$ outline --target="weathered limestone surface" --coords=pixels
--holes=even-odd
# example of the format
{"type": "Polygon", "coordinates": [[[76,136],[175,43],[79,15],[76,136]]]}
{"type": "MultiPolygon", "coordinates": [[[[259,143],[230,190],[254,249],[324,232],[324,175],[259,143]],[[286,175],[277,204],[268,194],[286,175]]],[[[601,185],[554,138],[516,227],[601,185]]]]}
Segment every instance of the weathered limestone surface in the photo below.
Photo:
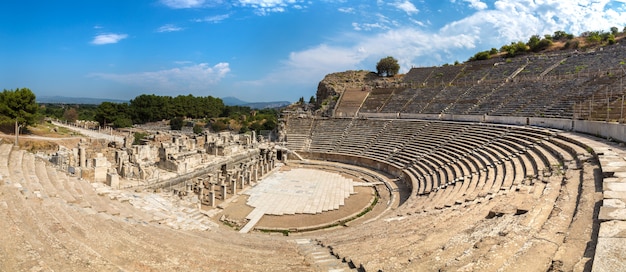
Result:
{"type": "Polygon", "coordinates": [[[626,270],[626,166],[626,150],[614,143],[610,143],[573,134],[566,135],[588,146],[594,150],[598,156],[601,165],[604,178],[603,187],[603,194],[604,200],[598,218],[601,222],[595,256],[593,264],[593,271],[622,271],[626,270]]]}

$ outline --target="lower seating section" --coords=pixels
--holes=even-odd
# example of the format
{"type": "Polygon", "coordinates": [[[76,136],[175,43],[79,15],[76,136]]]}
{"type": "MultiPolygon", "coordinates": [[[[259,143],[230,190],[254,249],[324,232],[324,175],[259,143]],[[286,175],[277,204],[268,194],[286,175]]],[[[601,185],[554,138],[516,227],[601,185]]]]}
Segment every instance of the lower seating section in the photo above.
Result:
{"type": "MultiPolygon", "coordinates": [[[[585,252],[586,245],[572,246],[582,239],[592,240],[591,225],[595,207],[594,201],[577,202],[578,194],[595,195],[594,162],[589,160],[591,154],[580,144],[563,137],[560,131],[540,128],[485,124],[405,120],[363,120],[325,119],[316,121],[315,126],[340,130],[342,139],[323,149],[329,152],[375,159],[399,167],[414,178],[417,194],[382,219],[319,235],[318,242],[329,248],[335,255],[348,261],[365,271],[435,271],[439,270],[486,271],[506,270],[547,271],[556,261],[563,264],[564,270],[581,270],[589,265],[590,258],[585,252]],[[588,229],[574,228],[571,221],[588,220],[588,229]],[[570,258],[565,258],[563,250],[569,247],[570,258]]],[[[319,142],[313,141],[311,147],[313,152],[319,142]]]]}
{"type": "Polygon", "coordinates": [[[172,205],[162,196],[154,194],[120,192],[67,175],[33,154],[14,148],[12,144],[0,142],[0,228],[4,230],[0,238],[0,271],[173,271],[177,270],[192,271],[223,270],[228,271],[288,270],[303,271],[309,269],[297,252],[297,247],[278,236],[268,240],[265,236],[247,235],[244,239],[237,233],[219,228],[195,208],[189,208],[172,205]]]}
{"type": "Polygon", "coordinates": [[[466,187],[459,197],[446,203],[469,201],[503,190],[507,190],[527,179],[536,179],[546,172],[552,171],[563,165],[564,157],[571,161],[573,156],[562,156],[552,155],[570,151],[561,149],[557,144],[550,143],[557,136],[556,132],[545,129],[478,124],[430,121],[387,120],[367,119],[314,119],[310,149],[305,151],[340,154],[364,157],[384,161],[411,174],[416,180],[418,195],[427,196],[449,187],[466,187]]]}

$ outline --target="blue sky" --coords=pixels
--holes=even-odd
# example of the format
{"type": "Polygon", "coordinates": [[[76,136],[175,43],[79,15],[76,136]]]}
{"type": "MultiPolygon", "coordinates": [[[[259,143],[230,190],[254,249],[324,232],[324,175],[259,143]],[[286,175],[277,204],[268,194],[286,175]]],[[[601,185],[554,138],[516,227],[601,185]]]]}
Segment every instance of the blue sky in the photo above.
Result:
{"type": "Polygon", "coordinates": [[[420,1],[416,0],[370,1],[327,0],[315,1],[283,0],[88,0],[63,1],[3,0],[0,5],[0,88],[9,89],[28,87],[39,96],[57,95],[79,97],[131,99],[141,94],[213,96],[217,97],[234,96],[245,101],[255,102],[284,100],[295,101],[302,96],[307,98],[315,94],[318,82],[328,73],[349,70],[375,70],[376,61],[386,56],[394,56],[401,63],[401,72],[406,72],[412,67],[441,65],[466,60],[475,53],[515,41],[527,41],[531,35],[552,33],[560,29],[577,35],[585,31],[606,30],[615,25],[621,29],[626,25],[626,0],[596,0],[590,1],[568,0],[501,0],[497,1],[463,0],[420,1]]]}

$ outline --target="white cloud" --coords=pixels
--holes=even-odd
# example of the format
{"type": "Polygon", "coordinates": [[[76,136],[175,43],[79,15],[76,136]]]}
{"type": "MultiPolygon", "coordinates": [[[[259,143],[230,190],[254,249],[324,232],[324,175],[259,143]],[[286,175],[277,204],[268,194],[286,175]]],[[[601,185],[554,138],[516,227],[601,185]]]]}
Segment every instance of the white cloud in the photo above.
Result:
{"type": "Polygon", "coordinates": [[[365,30],[368,31],[376,29],[388,29],[390,28],[380,23],[361,23],[363,24],[355,23],[356,22],[352,23],[353,29],[357,31],[365,30]]]}
{"type": "MultiPolygon", "coordinates": [[[[585,1],[581,0],[566,1],[558,0],[498,0],[487,6],[481,1],[465,0],[476,10],[470,15],[436,29],[429,28],[433,25],[427,17],[419,21],[409,18],[401,22],[392,20],[375,10],[372,15],[379,17],[374,23],[352,22],[354,33],[342,33],[317,46],[299,51],[291,52],[282,63],[282,67],[272,70],[265,76],[257,80],[245,83],[263,89],[280,89],[286,84],[293,84],[302,89],[310,89],[327,74],[333,72],[358,69],[374,70],[375,64],[381,57],[392,56],[398,59],[401,66],[401,72],[407,72],[411,67],[437,65],[465,60],[478,51],[494,47],[498,48],[513,41],[526,41],[531,35],[552,33],[560,29],[579,35],[581,31],[598,30],[607,30],[612,26],[623,27],[626,23],[625,0],[614,1],[604,0],[585,1]],[[364,30],[379,30],[374,32],[357,32],[364,30]]],[[[402,9],[400,4],[408,3],[400,1],[394,5],[408,14],[413,9],[402,9]]],[[[379,9],[387,5],[383,2],[379,2],[379,9]]]]}
{"type": "Polygon", "coordinates": [[[389,4],[405,12],[410,15],[416,13],[420,12],[419,11],[415,6],[414,4],[407,0],[403,1],[400,1],[392,3],[389,4]]]}
{"type": "Polygon", "coordinates": [[[267,15],[271,13],[280,13],[285,11],[287,7],[291,6],[298,9],[303,9],[307,7],[299,4],[306,2],[302,0],[238,0],[238,6],[249,7],[255,9],[255,13],[259,15],[267,15]]]}
{"type": "Polygon", "coordinates": [[[228,63],[219,63],[213,66],[206,63],[199,64],[164,70],[148,72],[125,74],[97,73],[93,73],[88,76],[108,80],[128,85],[138,86],[144,88],[144,90],[164,92],[207,90],[210,85],[215,85],[231,71],[228,63]]]}
{"type": "Polygon", "coordinates": [[[337,11],[344,13],[353,13],[355,12],[354,8],[350,7],[342,7],[337,9],[339,10],[337,11]]]}
{"type": "Polygon", "coordinates": [[[478,10],[483,10],[488,8],[487,4],[479,0],[462,0],[465,2],[469,3],[470,7],[471,7],[478,10]]]}
{"type": "Polygon", "coordinates": [[[201,19],[196,19],[193,21],[198,22],[205,22],[214,23],[218,23],[229,18],[230,16],[230,14],[224,14],[220,15],[208,16],[201,19]]]}
{"type": "Polygon", "coordinates": [[[166,32],[175,32],[184,30],[184,28],[175,26],[175,25],[170,24],[166,24],[158,28],[156,31],[161,33],[166,32]]]}
{"type": "Polygon", "coordinates": [[[161,0],[161,3],[171,8],[177,9],[192,8],[196,8],[201,7],[205,4],[205,0],[161,0]]]}
{"type": "Polygon", "coordinates": [[[612,26],[621,26],[626,25],[626,13],[623,9],[607,9],[611,0],[598,0],[594,2],[580,0],[570,1],[548,0],[541,1],[523,0],[499,0],[494,3],[494,9],[484,10],[479,11],[470,16],[455,22],[450,23],[441,29],[442,32],[451,34],[466,33],[479,37],[483,44],[501,45],[509,42],[521,40],[525,41],[533,34],[548,34],[558,30],[563,30],[577,34],[585,31],[596,30],[606,30],[612,26]]]}
{"type": "Polygon", "coordinates": [[[121,34],[109,33],[107,34],[100,34],[95,36],[91,43],[95,45],[113,44],[117,43],[121,40],[122,40],[128,37],[128,35],[126,34],[121,34]]]}

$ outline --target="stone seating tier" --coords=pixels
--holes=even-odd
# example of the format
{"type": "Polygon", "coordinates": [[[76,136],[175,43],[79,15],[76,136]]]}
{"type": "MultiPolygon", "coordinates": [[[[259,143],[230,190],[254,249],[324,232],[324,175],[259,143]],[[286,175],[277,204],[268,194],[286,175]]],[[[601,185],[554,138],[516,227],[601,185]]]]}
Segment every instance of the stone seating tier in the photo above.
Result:
{"type": "MultiPolygon", "coordinates": [[[[620,63],[626,58],[622,45],[615,45],[596,52],[579,53],[571,52],[542,55],[532,55],[510,59],[494,58],[489,60],[468,62],[460,65],[411,69],[403,78],[408,87],[396,90],[383,101],[379,95],[368,97],[363,104],[368,106],[363,112],[431,114],[470,114],[479,115],[486,114],[500,116],[528,116],[570,118],[574,117],[574,106],[578,104],[587,107],[594,96],[597,103],[592,103],[600,112],[592,112],[592,116],[601,116],[603,103],[597,101],[608,96],[617,105],[621,97],[621,92],[612,90],[619,90],[619,85],[625,75],[620,63]]],[[[589,110],[582,110],[582,119],[588,115],[589,110]]],[[[611,118],[620,117],[613,111],[611,118]]]]}
{"type": "MultiPolygon", "coordinates": [[[[127,270],[142,269],[168,271],[183,268],[187,271],[204,271],[213,267],[228,270],[248,270],[288,268],[302,271],[308,269],[293,245],[278,237],[269,240],[262,236],[250,235],[244,239],[232,231],[218,229],[214,226],[203,229],[188,229],[197,216],[206,217],[195,209],[179,210],[172,206],[160,211],[168,220],[156,220],[154,211],[146,210],[129,204],[150,199],[138,195],[132,196],[123,202],[116,200],[124,197],[109,189],[99,192],[87,181],[60,172],[51,165],[22,150],[12,150],[11,145],[1,144],[0,149],[1,155],[6,155],[6,171],[0,180],[0,212],[3,217],[0,223],[1,229],[10,230],[11,235],[0,235],[0,248],[7,254],[0,264],[0,271],[20,271],[33,269],[65,271],[79,269],[89,271],[127,270]],[[245,261],[232,251],[246,255],[245,261]]],[[[151,209],[158,207],[151,204],[151,209]]]]}

